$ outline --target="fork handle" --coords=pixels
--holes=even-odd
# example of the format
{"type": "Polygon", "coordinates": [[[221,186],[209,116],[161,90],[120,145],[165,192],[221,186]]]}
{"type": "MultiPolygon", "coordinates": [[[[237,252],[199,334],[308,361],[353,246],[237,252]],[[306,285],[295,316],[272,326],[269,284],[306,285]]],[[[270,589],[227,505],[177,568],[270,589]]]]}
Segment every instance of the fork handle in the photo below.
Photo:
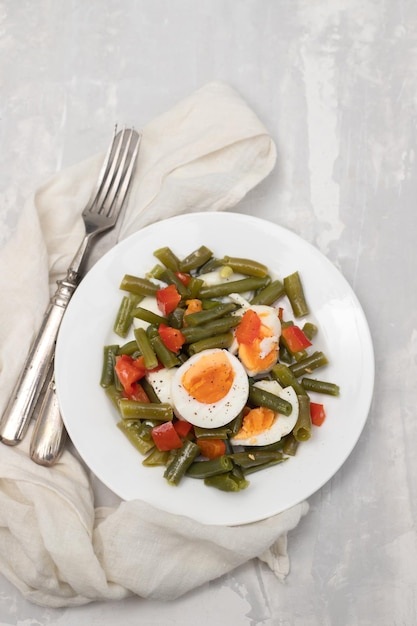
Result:
{"type": "Polygon", "coordinates": [[[49,371],[54,356],[56,340],[60,325],[67,306],[80,280],[80,275],[70,267],[64,280],[57,281],[58,287],[47,308],[38,334],[33,343],[11,395],[8,403],[0,421],[0,439],[3,443],[11,446],[19,443],[25,435],[35,407],[39,399],[49,371]]]}
{"type": "Polygon", "coordinates": [[[55,389],[55,383],[53,373],[53,365],[48,373],[45,394],[39,410],[32,434],[30,445],[30,457],[35,463],[49,467],[55,464],[59,459],[65,446],[67,435],[60,412],[58,401],[55,389]]]}

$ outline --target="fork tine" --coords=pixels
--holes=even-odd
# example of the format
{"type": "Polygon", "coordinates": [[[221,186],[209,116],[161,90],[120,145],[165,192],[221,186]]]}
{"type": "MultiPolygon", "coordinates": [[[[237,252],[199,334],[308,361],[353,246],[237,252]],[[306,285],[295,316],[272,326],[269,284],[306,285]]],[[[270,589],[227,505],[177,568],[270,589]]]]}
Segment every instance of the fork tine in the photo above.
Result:
{"type": "Polygon", "coordinates": [[[83,212],[86,213],[92,210],[104,181],[105,181],[108,168],[111,161],[112,154],[116,140],[118,135],[117,130],[117,125],[115,125],[112,140],[107,150],[102,166],[101,166],[96,184],[89,201],[83,212]]]}
{"type": "Polygon", "coordinates": [[[124,154],[121,161],[114,183],[112,196],[110,199],[107,211],[107,217],[110,218],[113,212],[117,214],[118,210],[122,206],[132,178],[132,174],[135,164],[141,141],[141,134],[138,135],[135,147],[129,157],[129,151],[131,147],[134,131],[131,130],[124,154]]]}
{"type": "Polygon", "coordinates": [[[123,170],[123,155],[121,163],[119,161],[126,133],[129,132],[129,136],[127,148],[125,146],[125,153],[128,149],[132,133],[132,130],[128,131],[124,129],[115,135],[112,145],[114,150],[111,154],[110,166],[106,172],[105,178],[96,196],[95,203],[98,208],[98,213],[105,214],[104,207],[109,191],[115,184],[117,189],[117,186],[120,175],[119,173],[122,168],[123,170]]]}

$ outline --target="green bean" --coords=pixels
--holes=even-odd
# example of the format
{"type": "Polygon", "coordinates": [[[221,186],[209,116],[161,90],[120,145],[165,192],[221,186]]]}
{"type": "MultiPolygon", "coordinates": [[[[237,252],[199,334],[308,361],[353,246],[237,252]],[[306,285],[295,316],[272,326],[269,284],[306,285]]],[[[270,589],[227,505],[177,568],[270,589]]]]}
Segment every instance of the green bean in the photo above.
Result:
{"type": "Polygon", "coordinates": [[[160,287],[148,279],[126,274],[123,278],[120,285],[120,289],[141,296],[155,296],[159,288],[160,287]]]}
{"type": "Polygon", "coordinates": [[[178,485],[180,481],[188,469],[200,452],[199,446],[190,440],[185,440],[181,448],[177,449],[172,460],[167,467],[164,473],[164,476],[169,484],[174,485],[178,485]]]}
{"type": "Polygon", "coordinates": [[[123,421],[117,422],[117,427],[125,434],[128,439],[135,447],[142,454],[147,454],[154,446],[153,442],[147,440],[142,437],[141,432],[141,425],[139,424],[127,423],[123,421]]]}
{"type": "Polygon", "coordinates": [[[181,329],[181,331],[185,338],[187,343],[191,343],[219,334],[226,332],[237,326],[241,319],[239,316],[226,316],[214,320],[206,324],[192,327],[193,326],[187,326],[181,329]]]}
{"type": "Polygon", "coordinates": [[[154,389],[150,383],[148,382],[146,378],[142,378],[141,381],[141,386],[142,386],[152,405],[156,404],[160,404],[161,402],[154,389]]]}
{"type": "Polygon", "coordinates": [[[213,271],[218,269],[222,264],[220,259],[213,257],[206,262],[206,263],[199,267],[198,272],[199,275],[209,273],[213,271]]]}
{"type": "Polygon", "coordinates": [[[168,325],[174,328],[178,329],[182,329],[183,324],[184,310],[184,309],[180,307],[176,307],[173,312],[169,314],[168,319],[168,325]]]}
{"type": "Polygon", "coordinates": [[[226,440],[230,434],[230,428],[226,425],[221,427],[215,428],[206,428],[194,426],[194,432],[197,439],[221,439],[226,440]]]}
{"type": "Polygon", "coordinates": [[[281,336],[280,338],[279,343],[279,360],[283,362],[283,363],[290,364],[292,363],[294,359],[292,355],[284,344],[281,340],[281,336]]]}
{"type": "Polygon", "coordinates": [[[302,329],[304,333],[310,341],[314,338],[318,331],[318,329],[316,325],[310,322],[305,322],[302,328],[302,329]]]}
{"type": "Polygon", "coordinates": [[[161,451],[155,447],[146,458],[142,461],[142,465],[151,467],[158,466],[164,466],[166,465],[169,453],[166,451],[161,451]]]}
{"type": "Polygon", "coordinates": [[[249,259],[227,256],[221,259],[221,264],[231,267],[233,271],[239,273],[250,276],[263,277],[267,276],[268,268],[260,262],[249,259]]]}
{"type": "Polygon", "coordinates": [[[294,273],[284,278],[284,286],[286,294],[289,300],[294,314],[296,318],[309,314],[309,309],[306,301],[300,276],[298,272],[294,272],[294,273]]]}
{"type": "Polygon", "coordinates": [[[298,378],[302,375],[310,373],[315,369],[319,368],[328,364],[328,360],[324,353],[320,351],[316,351],[304,359],[300,361],[289,366],[294,376],[298,378]]]}
{"type": "Polygon", "coordinates": [[[294,427],[292,432],[295,438],[298,442],[302,442],[308,440],[311,436],[311,428],[310,405],[310,400],[308,395],[302,395],[298,396],[299,406],[299,412],[297,421],[294,427]]]}
{"type": "Polygon", "coordinates": [[[150,271],[146,273],[146,278],[150,279],[155,278],[153,279],[161,280],[161,277],[164,271],[165,271],[165,267],[159,264],[156,264],[150,271]]]}
{"type": "Polygon", "coordinates": [[[259,465],[255,465],[245,469],[244,472],[245,476],[252,474],[252,473],[264,470],[281,463],[287,460],[283,457],[279,458],[277,455],[277,457],[259,465]]]}
{"type": "Polygon", "coordinates": [[[217,335],[212,337],[208,337],[199,341],[189,344],[188,348],[188,352],[190,356],[205,350],[217,348],[227,349],[232,345],[234,337],[233,333],[229,332],[231,333],[226,333],[217,335]]]}
{"type": "Polygon", "coordinates": [[[251,277],[218,284],[211,286],[205,286],[201,288],[200,293],[201,298],[212,298],[223,297],[231,294],[232,293],[240,293],[248,291],[254,291],[265,287],[271,280],[269,276],[264,277],[251,277]]]}
{"type": "Polygon", "coordinates": [[[301,380],[302,387],[307,391],[311,391],[325,394],[335,396],[339,396],[340,392],[339,386],[334,383],[329,382],[320,380],[307,378],[306,377],[301,380]]]}
{"type": "Polygon", "coordinates": [[[179,294],[183,297],[190,297],[190,293],[188,289],[176,274],[171,270],[167,268],[161,275],[160,279],[168,284],[172,284],[176,287],[179,294]]]}
{"type": "Polygon", "coordinates": [[[244,479],[239,479],[230,472],[204,478],[204,483],[206,486],[210,486],[226,492],[237,492],[245,488],[249,485],[249,482],[244,479]]]}
{"type": "Polygon", "coordinates": [[[109,385],[109,386],[105,388],[106,393],[108,397],[114,406],[118,411],[120,411],[119,402],[122,396],[122,392],[113,385],[109,385]]]}
{"type": "Polygon", "coordinates": [[[229,437],[235,437],[241,428],[243,420],[243,409],[232,421],[227,424],[228,427],[230,431],[229,437]]]}
{"type": "Polygon", "coordinates": [[[172,421],[173,417],[173,410],[170,404],[166,403],[161,403],[157,404],[144,402],[140,402],[122,397],[119,402],[120,411],[123,419],[132,420],[150,419],[158,421],[172,421]]]}
{"type": "Polygon", "coordinates": [[[191,464],[186,473],[187,476],[194,478],[202,479],[227,472],[233,469],[233,462],[228,456],[224,455],[213,459],[201,461],[196,461],[191,464]]]}
{"type": "Polygon", "coordinates": [[[135,340],[130,340],[118,348],[117,354],[119,355],[123,355],[123,354],[131,356],[137,352],[138,352],[138,348],[137,343],[135,340]]]}
{"type": "Polygon", "coordinates": [[[272,377],[277,380],[283,388],[290,386],[293,387],[297,395],[302,395],[307,393],[297,379],[290,368],[286,365],[282,363],[278,363],[272,368],[271,373],[272,377]]]}
{"type": "Polygon", "coordinates": [[[211,259],[213,255],[211,250],[205,246],[202,245],[183,259],[180,262],[179,268],[181,272],[189,272],[192,270],[197,270],[211,259]]]}
{"type": "Polygon", "coordinates": [[[153,252],[154,256],[166,267],[174,272],[178,272],[179,270],[180,261],[173,251],[167,246],[158,249],[153,252]]]}
{"type": "Polygon", "coordinates": [[[221,303],[214,308],[212,308],[193,313],[188,314],[186,318],[187,324],[189,326],[197,326],[202,324],[206,324],[235,311],[239,308],[235,303],[221,303]]]}
{"type": "Polygon", "coordinates": [[[155,324],[159,326],[159,324],[168,324],[168,319],[149,310],[142,307],[136,307],[132,312],[132,317],[140,319],[150,324],[155,324]]]}
{"type": "Polygon", "coordinates": [[[127,335],[130,329],[132,321],[132,311],[137,305],[141,298],[139,297],[135,297],[123,296],[117,313],[113,328],[114,332],[123,338],[127,335]]]}
{"type": "Polygon", "coordinates": [[[246,469],[269,462],[275,460],[283,460],[282,452],[278,451],[252,450],[251,451],[237,452],[228,456],[234,463],[238,465],[246,472],[246,469]]]}
{"type": "Polygon", "coordinates": [[[200,291],[204,284],[204,281],[198,277],[192,276],[187,286],[187,288],[190,294],[190,299],[193,299],[199,297],[199,295],[200,291]]]}
{"type": "Polygon", "coordinates": [[[284,442],[282,450],[284,454],[288,455],[289,456],[295,456],[297,450],[300,442],[295,438],[292,432],[291,432],[284,438],[284,442]]]}
{"type": "Polygon", "coordinates": [[[283,296],[285,292],[284,287],[282,282],[278,280],[273,280],[270,284],[265,287],[254,296],[250,302],[251,304],[262,305],[271,305],[282,296],[283,296]]]}
{"type": "Polygon", "coordinates": [[[101,387],[107,387],[115,383],[115,379],[114,367],[115,365],[115,358],[118,351],[119,345],[106,345],[103,349],[103,362],[100,383],[101,387]]]}
{"type": "Polygon", "coordinates": [[[292,406],[290,402],[274,394],[254,386],[255,385],[250,385],[249,390],[249,399],[250,403],[256,406],[262,406],[270,409],[275,412],[288,416],[292,413],[292,406]]]}
{"type": "Polygon", "coordinates": [[[167,348],[159,335],[155,335],[151,340],[151,345],[159,360],[164,366],[169,369],[179,364],[180,362],[176,354],[167,348]]]}
{"type": "Polygon", "coordinates": [[[134,332],[135,338],[138,344],[138,348],[143,356],[146,368],[150,370],[158,366],[158,359],[147,335],[146,336],[146,331],[142,328],[136,328],[134,332]]]}

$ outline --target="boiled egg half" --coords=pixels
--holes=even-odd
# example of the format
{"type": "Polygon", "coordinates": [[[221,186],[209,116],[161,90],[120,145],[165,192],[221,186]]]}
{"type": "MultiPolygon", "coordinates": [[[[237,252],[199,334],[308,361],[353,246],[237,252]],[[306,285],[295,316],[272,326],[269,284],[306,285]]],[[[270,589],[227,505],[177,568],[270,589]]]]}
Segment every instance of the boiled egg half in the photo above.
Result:
{"type": "Polygon", "coordinates": [[[281,438],[291,432],[297,422],[299,411],[298,399],[296,393],[292,387],[281,388],[277,381],[264,380],[254,383],[254,385],[278,396],[288,401],[292,406],[292,413],[288,416],[277,413],[266,407],[257,407],[252,409],[244,416],[241,428],[235,437],[231,439],[231,443],[235,445],[250,446],[260,446],[267,445],[278,442],[281,438]]]}
{"type": "Polygon", "coordinates": [[[172,378],[171,391],[171,396],[175,413],[180,419],[184,419],[196,426],[206,428],[215,428],[223,426],[228,423],[238,415],[245,405],[248,397],[249,389],[249,382],[246,372],[239,360],[227,350],[218,348],[205,350],[192,356],[176,370],[172,378]]]}

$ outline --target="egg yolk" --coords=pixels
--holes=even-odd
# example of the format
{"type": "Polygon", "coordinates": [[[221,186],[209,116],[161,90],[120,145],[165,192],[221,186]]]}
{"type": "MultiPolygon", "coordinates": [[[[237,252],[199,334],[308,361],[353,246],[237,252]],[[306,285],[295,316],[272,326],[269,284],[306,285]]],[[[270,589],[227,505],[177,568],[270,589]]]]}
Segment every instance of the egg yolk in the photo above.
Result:
{"type": "Polygon", "coordinates": [[[240,344],[238,354],[241,361],[247,369],[253,372],[259,372],[270,369],[277,362],[278,354],[278,344],[276,340],[272,339],[273,333],[271,329],[265,325],[261,324],[258,336],[249,344],[240,344]],[[269,346],[269,350],[265,353],[265,346],[269,346]]]}
{"type": "Polygon", "coordinates": [[[234,378],[234,371],[230,362],[226,355],[222,352],[209,355],[204,355],[191,366],[187,369],[182,378],[182,384],[189,395],[199,402],[209,404],[217,402],[226,396],[230,390],[232,386],[234,378]]]}
{"type": "Polygon", "coordinates": [[[271,409],[264,407],[257,407],[252,409],[244,416],[241,428],[234,439],[249,439],[269,429],[273,424],[275,417],[275,413],[271,409]]]}

